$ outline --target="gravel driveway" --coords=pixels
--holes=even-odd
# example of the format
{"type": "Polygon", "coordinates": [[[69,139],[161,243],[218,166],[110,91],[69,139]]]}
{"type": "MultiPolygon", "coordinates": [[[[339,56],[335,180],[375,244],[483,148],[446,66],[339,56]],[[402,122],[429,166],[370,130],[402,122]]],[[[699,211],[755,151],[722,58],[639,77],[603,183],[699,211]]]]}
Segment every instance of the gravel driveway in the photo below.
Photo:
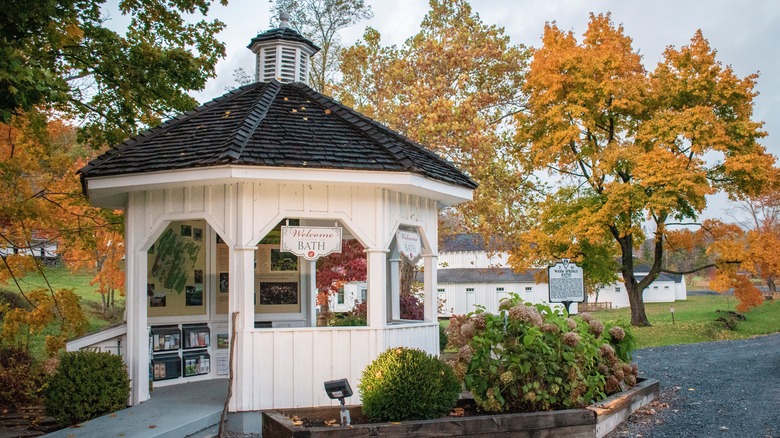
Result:
{"type": "Polygon", "coordinates": [[[635,352],[634,359],[640,366],[640,376],[656,378],[661,382],[661,396],[651,407],[639,411],[626,422],[610,434],[608,438],[629,437],[780,437],[780,333],[744,340],[715,342],[641,349],[635,352]]]}

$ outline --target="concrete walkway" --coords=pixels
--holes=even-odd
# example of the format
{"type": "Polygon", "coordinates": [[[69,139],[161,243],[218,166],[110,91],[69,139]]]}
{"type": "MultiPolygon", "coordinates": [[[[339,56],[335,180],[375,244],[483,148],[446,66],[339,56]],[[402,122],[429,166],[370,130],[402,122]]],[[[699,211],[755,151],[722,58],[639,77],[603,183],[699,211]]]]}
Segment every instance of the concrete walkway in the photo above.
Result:
{"type": "Polygon", "coordinates": [[[143,438],[180,438],[192,435],[218,424],[227,394],[227,379],[217,379],[195,382],[154,389],[151,399],[138,405],[82,423],[79,427],[71,427],[45,435],[52,438],[106,438],[110,437],[143,438]]]}

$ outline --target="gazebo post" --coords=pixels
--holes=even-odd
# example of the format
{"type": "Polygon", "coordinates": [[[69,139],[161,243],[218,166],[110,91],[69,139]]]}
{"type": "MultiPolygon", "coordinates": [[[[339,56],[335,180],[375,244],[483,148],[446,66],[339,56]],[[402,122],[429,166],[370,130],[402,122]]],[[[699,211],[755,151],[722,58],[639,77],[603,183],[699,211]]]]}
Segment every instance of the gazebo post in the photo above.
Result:
{"type": "Polygon", "coordinates": [[[387,250],[383,248],[367,248],[367,283],[368,289],[367,310],[368,326],[376,328],[380,328],[384,327],[386,323],[387,299],[386,286],[387,288],[387,275],[386,271],[387,261],[387,250]]]}
{"type": "Polygon", "coordinates": [[[424,266],[424,319],[427,321],[437,321],[437,305],[436,301],[437,293],[437,262],[438,256],[435,254],[423,254],[424,266]]]}
{"type": "MultiPolygon", "coordinates": [[[[309,287],[309,297],[308,320],[309,327],[317,327],[317,316],[316,312],[317,300],[316,271],[316,260],[312,260],[307,263],[308,267],[309,287]]],[[[305,295],[302,290],[303,298],[305,298],[305,295]]]]}
{"type": "MultiPolygon", "coordinates": [[[[126,266],[126,286],[127,356],[128,372],[132,388],[130,400],[130,405],[136,405],[150,398],[149,383],[149,335],[147,327],[147,318],[146,278],[147,268],[146,252],[139,249],[145,239],[141,216],[144,212],[140,209],[126,208],[125,224],[126,266]]],[[[132,205],[137,197],[143,196],[135,193],[130,193],[128,197],[128,205],[132,205]]]]}
{"type": "Polygon", "coordinates": [[[395,321],[400,320],[400,264],[401,260],[396,249],[392,254],[389,262],[390,270],[389,274],[390,280],[390,299],[388,312],[388,316],[391,321],[395,321]]]}
{"type": "Polygon", "coordinates": [[[254,317],[255,317],[253,296],[254,290],[254,253],[256,247],[235,246],[230,255],[229,310],[230,316],[234,312],[239,312],[235,329],[236,337],[235,342],[242,347],[236,349],[233,389],[234,397],[231,401],[231,410],[241,409],[240,406],[250,406],[252,390],[250,383],[252,374],[252,359],[253,349],[245,344],[252,339],[247,333],[254,330],[254,317]]]}

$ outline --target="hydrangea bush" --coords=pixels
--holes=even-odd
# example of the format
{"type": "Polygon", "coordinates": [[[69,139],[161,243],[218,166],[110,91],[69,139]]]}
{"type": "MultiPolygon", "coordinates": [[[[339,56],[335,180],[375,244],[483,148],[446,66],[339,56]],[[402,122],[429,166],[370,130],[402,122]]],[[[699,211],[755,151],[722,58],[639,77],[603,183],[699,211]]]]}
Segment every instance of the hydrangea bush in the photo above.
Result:
{"type": "Polygon", "coordinates": [[[546,305],[525,303],[515,293],[501,302],[499,313],[493,314],[480,310],[462,317],[452,318],[448,330],[450,344],[459,351],[457,357],[451,364],[457,376],[461,378],[481,409],[490,412],[522,412],[582,407],[635,385],[638,372],[636,365],[630,365],[631,353],[637,344],[627,324],[604,324],[587,314],[571,317],[559,313],[546,305]]]}

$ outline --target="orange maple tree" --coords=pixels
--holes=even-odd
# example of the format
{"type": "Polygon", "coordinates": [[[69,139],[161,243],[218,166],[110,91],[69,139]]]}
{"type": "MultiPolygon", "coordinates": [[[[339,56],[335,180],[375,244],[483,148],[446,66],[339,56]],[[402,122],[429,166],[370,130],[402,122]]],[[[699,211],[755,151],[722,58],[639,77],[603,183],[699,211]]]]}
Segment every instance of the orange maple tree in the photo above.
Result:
{"type": "MultiPolygon", "coordinates": [[[[664,270],[663,257],[672,223],[694,222],[706,206],[706,196],[721,191],[734,198],[760,193],[775,172],[774,159],[757,141],[766,134],[752,117],[756,75],[739,78],[730,67],[717,62],[714,51],[699,30],[686,47],[665,49],[663,59],[653,71],[646,71],[622,27],[614,25],[609,14],[592,15],[581,42],[572,33],[560,30],[554,23],[546,25],[541,47],[534,52],[524,89],[528,95],[528,110],[516,115],[518,126],[516,155],[526,158],[527,172],[547,171],[556,184],[539,198],[538,207],[529,212],[533,226],[524,232],[512,255],[512,263],[526,266],[563,256],[587,263],[590,254],[599,253],[605,261],[615,258],[629,297],[632,325],[649,325],[643,302],[643,291],[664,270]],[[639,280],[634,274],[634,251],[646,239],[645,224],[649,220],[653,236],[652,263],[649,274],[639,280]]],[[[734,251],[746,245],[740,234],[720,225],[711,253],[722,257],[714,264],[722,270],[714,283],[718,286],[744,287],[742,278],[727,274],[735,268],[734,251]]],[[[738,294],[743,309],[755,304],[752,293],[738,294]]]]}

